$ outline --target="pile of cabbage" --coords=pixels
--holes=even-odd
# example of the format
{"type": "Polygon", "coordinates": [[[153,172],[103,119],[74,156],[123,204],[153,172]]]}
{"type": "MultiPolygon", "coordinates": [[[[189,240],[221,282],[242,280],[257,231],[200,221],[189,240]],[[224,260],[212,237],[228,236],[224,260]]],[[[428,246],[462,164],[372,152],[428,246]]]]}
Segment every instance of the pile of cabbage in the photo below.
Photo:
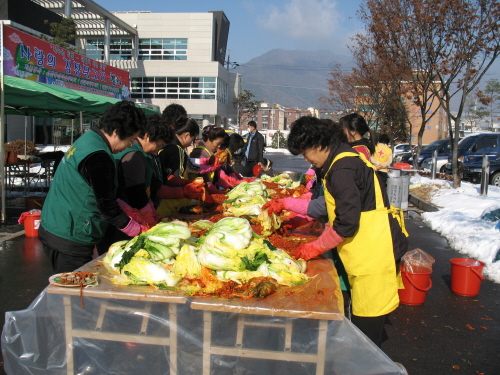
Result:
{"type": "Polygon", "coordinates": [[[256,220],[263,227],[262,235],[267,236],[271,235],[275,230],[279,229],[281,222],[280,217],[272,213],[270,216],[266,210],[262,211],[262,206],[269,201],[269,195],[265,185],[257,181],[248,183],[244,181],[227,193],[227,199],[223,203],[225,210],[225,215],[238,217],[245,216],[257,216],[256,220]]]}
{"type": "Polygon", "coordinates": [[[116,284],[133,285],[155,285],[161,287],[182,287],[182,278],[195,279],[200,277],[203,266],[211,270],[218,280],[225,281],[231,280],[241,284],[246,283],[252,278],[262,276],[272,277],[281,285],[292,286],[308,281],[309,277],[304,274],[307,264],[303,259],[295,260],[282,250],[276,248],[268,241],[254,232],[246,218],[227,217],[214,224],[204,219],[192,225],[210,229],[199,239],[192,237],[188,227],[178,223],[161,223],[129,241],[121,241],[112,245],[103,260],[104,264],[117,275],[111,280],[116,284]]]}

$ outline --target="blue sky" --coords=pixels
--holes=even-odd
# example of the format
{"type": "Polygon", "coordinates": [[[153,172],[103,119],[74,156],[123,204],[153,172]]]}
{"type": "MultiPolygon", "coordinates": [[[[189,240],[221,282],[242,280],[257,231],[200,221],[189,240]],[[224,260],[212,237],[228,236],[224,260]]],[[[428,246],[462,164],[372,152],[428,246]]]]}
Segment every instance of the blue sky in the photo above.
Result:
{"type": "Polygon", "coordinates": [[[273,49],[278,48],[289,50],[313,50],[328,49],[340,54],[349,54],[346,45],[353,34],[362,29],[363,25],[356,19],[356,13],[362,0],[223,0],[183,0],[179,1],[157,0],[93,0],[109,11],[148,11],[160,13],[224,11],[230,22],[230,29],[227,49],[230,51],[230,60],[242,64],[273,49]]]}

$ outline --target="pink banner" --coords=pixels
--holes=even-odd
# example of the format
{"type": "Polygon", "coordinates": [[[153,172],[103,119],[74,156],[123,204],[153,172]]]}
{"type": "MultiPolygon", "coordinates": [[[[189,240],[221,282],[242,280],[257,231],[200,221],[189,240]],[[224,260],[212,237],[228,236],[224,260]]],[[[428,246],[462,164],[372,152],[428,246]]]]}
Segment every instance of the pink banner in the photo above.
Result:
{"type": "Polygon", "coordinates": [[[71,89],[114,98],[128,100],[130,96],[130,78],[128,72],[94,60],[34,37],[8,26],[4,26],[3,42],[4,52],[4,74],[71,89]]]}

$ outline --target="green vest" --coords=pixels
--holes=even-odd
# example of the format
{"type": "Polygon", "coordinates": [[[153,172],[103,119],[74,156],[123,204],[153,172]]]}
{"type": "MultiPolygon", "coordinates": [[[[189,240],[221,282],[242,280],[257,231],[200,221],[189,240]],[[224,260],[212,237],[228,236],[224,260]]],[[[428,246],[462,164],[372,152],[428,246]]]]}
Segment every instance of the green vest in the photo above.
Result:
{"type": "Polygon", "coordinates": [[[115,160],[117,169],[121,174],[121,160],[127,153],[132,152],[139,152],[145,157],[146,167],[145,184],[147,196],[151,197],[150,190],[153,174],[156,169],[155,163],[152,157],[145,152],[141,146],[137,143],[133,143],[133,145],[125,150],[117,154],[114,154],[113,156],[115,160]]]}
{"type": "MultiPolygon", "coordinates": [[[[86,182],[78,170],[79,164],[90,154],[101,150],[107,152],[113,161],[113,155],[106,142],[95,131],[91,130],[81,136],[66,153],[60,163],[50,189],[43,206],[41,218],[44,228],[51,233],[62,238],[82,244],[96,244],[102,239],[108,226],[97,206],[93,190],[86,182]]],[[[117,176],[115,171],[115,188],[117,185],[117,176]]]]}

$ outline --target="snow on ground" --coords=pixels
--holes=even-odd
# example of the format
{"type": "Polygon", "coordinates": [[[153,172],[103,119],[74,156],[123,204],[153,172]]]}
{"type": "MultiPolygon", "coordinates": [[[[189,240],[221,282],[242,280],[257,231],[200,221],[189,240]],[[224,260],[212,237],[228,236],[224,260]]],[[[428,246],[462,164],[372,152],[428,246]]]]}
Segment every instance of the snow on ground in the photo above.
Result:
{"type": "Polygon", "coordinates": [[[486,266],[483,272],[484,276],[496,283],[500,283],[500,261],[493,262],[500,247],[500,230],[494,228],[499,223],[481,219],[482,214],[491,210],[500,208],[500,187],[489,185],[487,196],[480,196],[480,185],[462,182],[460,188],[452,189],[452,182],[440,180],[433,180],[417,175],[411,178],[411,184],[433,184],[439,188],[431,199],[431,203],[440,208],[438,212],[426,212],[422,214],[424,222],[447,239],[452,248],[468,257],[484,262],[486,266]]]}

